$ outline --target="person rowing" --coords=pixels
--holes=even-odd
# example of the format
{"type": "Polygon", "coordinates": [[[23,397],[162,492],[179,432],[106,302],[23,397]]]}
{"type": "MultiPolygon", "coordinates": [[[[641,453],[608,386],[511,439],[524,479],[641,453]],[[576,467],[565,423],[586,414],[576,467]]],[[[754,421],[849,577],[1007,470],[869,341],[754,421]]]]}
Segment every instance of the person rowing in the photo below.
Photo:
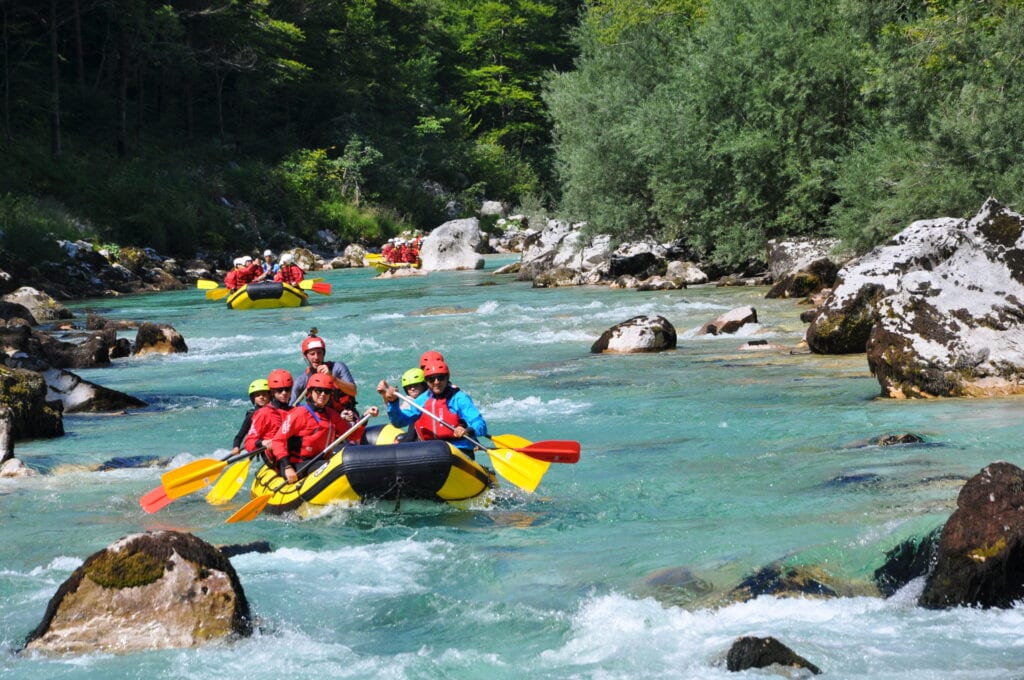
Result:
{"type": "Polygon", "coordinates": [[[354,400],[357,395],[357,387],[351,372],[345,363],[340,361],[325,361],[326,349],[326,342],[316,334],[314,327],[300,345],[301,351],[308,365],[306,370],[296,378],[292,390],[292,403],[295,403],[299,396],[306,387],[309,377],[316,374],[322,374],[332,378],[335,391],[332,395],[334,402],[332,406],[336,411],[340,411],[346,395],[354,400]]]}
{"type": "Polygon", "coordinates": [[[306,461],[320,454],[323,449],[340,435],[350,429],[350,425],[343,420],[337,411],[329,406],[335,387],[332,377],[324,372],[310,376],[306,385],[306,402],[291,409],[284,419],[278,432],[272,439],[269,457],[272,465],[289,484],[300,480],[296,471],[306,461]]]}
{"type": "Polygon", "coordinates": [[[475,445],[463,436],[477,438],[488,435],[485,420],[473,401],[465,392],[450,384],[450,372],[446,362],[435,359],[427,362],[423,371],[428,390],[422,404],[423,412],[416,417],[409,416],[399,408],[393,409],[391,403],[400,400],[394,387],[381,380],[378,390],[388,405],[388,415],[396,426],[409,425],[414,429],[418,438],[422,440],[435,439],[447,440],[471,458],[475,458],[473,451],[475,445]]]}

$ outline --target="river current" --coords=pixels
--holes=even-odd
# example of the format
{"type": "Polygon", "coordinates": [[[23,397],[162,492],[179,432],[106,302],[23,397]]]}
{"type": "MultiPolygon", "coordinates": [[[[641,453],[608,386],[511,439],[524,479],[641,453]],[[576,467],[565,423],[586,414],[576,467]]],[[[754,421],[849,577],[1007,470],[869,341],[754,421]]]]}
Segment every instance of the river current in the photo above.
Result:
{"type": "Polygon", "coordinates": [[[739,349],[749,339],[795,347],[804,331],[792,300],[766,300],[764,288],[695,288],[664,293],[582,288],[539,289],[492,273],[500,258],[483,270],[379,281],[369,269],[326,272],[334,292],[295,310],[230,311],[194,290],[81,302],[71,306],[82,322],[88,310],[108,317],[173,324],[189,344],[188,354],[118,359],[111,368],[78,371],[82,377],[139,397],[151,406],[122,416],[67,415],[64,438],[19,442],[15,454],[44,474],[31,480],[0,481],[0,677],[21,678],[525,678],[698,678],[763,677],[727,673],[722,659],[735,637],[773,635],[835,678],[1024,678],[1024,609],[928,611],[914,606],[922,584],[915,581],[888,600],[862,594],[888,549],[939,526],[952,511],[962,482],[996,459],[1021,464],[1024,399],[901,401],[882,399],[863,356],[837,357],[739,349]],[[473,397],[494,434],[581,441],[583,455],[577,465],[552,465],[534,495],[505,486],[471,509],[407,502],[333,508],[313,518],[263,515],[250,523],[223,523],[249,496],[218,509],[195,493],[150,516],[141,511],[138,497],[159,483],[160,468],[91,470],[114,456],[153,456],[180,465],[199,457],[224,455],[248,405],[246,386],[274,368],[302,369],[299,343],[314,326],[327,341],[327,358],[345,360],[360,384],[362,407],[378,402],[373,387],[381,377],[394,382],[428,348],[443,352],[455,382],[473,397]],[[166,528],[186,530],[216,545],[268,540],[273,551],[231,558],[260,626],[251,639],[194,649],[50,659],[15,654],[60,584],[91,554],[129,533],[166,528]],[[829,599],[763,597],[730,605],[722,595],[748,575],[769,564],[809,566],[844,586],[845,597],[829,599]],[[588,348],[606,328],[638,314],[663,314],[680,333],[677,350],[649,355],[591,355],[588,348]],[[695,336],[701,324],[741,304],[756,307],[760,323],[734,336],[695,336]],[[925,437],[925,445],[878,447],[871,439],[908,431],[925,437]]]}

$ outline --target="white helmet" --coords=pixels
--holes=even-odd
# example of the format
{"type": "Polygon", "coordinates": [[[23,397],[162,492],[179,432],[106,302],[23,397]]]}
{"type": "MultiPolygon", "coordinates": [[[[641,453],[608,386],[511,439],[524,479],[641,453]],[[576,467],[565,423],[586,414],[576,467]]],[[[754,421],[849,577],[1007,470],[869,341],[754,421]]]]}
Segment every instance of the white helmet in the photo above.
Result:
{"type": "Polygon", "coordinates": [[[244,265],[243,258],[240,257],[236,257],[233,261],[233,265],[236,266],[244,265]]]}
{"type": "Polygon", "coordinates": [[[269,256],[273,256],[273,254],[272,250],[268,249],[267,249],[263,252],[263,256],[265,257],[269,256]]]}
{"type": "Polygon", "coordinates": [[[242,264],[247,264],[252,262],[253,258],[248,255],[246,255],[241,258],[242,264]]]}
{"type": "Polygon", "coordinates": [[[294,256],[290,253],[286,253],[281,256],[280,261],[281,265],[294,263],[294,256]]]}

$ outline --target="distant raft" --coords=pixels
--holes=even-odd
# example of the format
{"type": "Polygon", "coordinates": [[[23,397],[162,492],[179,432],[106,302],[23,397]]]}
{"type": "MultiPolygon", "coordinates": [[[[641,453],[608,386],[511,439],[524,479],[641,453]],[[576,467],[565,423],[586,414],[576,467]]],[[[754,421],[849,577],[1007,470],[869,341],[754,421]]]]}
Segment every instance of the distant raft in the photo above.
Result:
{"type": "Polygon", "coordinates": [[[305,504],[320,506],[336,502],[356,502],[366,500],[427,500],[441,502],[465,501],[477,497],[497,483],[494,474],[453,446],[440,439],[396,444],[346,446],[297,483],[289,484],[271,467],[264,465],[257,473],[251,488],[252,497],[271,495],[265,511],[277,514],[296,509],[305,504]]]}
{"type": "Polygon", "coordinates": [[[253,309],[266,309],[284,307],[296,307],[308,305],[308,296],[305,291],[288,283],[276,282],[260,282],[245,285],[231,292],[227,299],[226,303],[229,308],[238,310],[253,309]]]}

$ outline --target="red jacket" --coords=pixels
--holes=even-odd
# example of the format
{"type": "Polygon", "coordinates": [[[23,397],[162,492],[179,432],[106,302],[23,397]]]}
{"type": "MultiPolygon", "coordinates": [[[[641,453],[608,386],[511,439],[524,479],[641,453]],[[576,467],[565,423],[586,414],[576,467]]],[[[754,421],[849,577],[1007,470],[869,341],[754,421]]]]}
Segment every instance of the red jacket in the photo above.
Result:
{"type": "Polygon", "coordinates": [[[244,448],[248,451],[254,451],[261,446],[263,440],[272,439],[278,432],[288,410],[268,404],[256,410],[253,415],[251,426],[244,440],[244,448]]]}
{"type": "Polygon", "coordinates": [[[275,465],[286,459],[294,467],[317,455],[328,445],[349,429],[351,425],[342,420],[337,412],[329,407],[320,412],[307,405],[300,405],[290,410],[284,419],[278,432],[272,439],[272,450],[269,457],[275,465]]]}
{"type": "Polygon", "coordinates": [[[246,284],[250,283],[262,274],[262,267],[259,262],[254,262],[247,267],[241,270],[241,277],[246,284]]]}
{"type": "Polygon", "coordinates": [[[304,278],[304,271],[296,265],[292,264],[282,265],[280,271],[274,276],[274,281],[288,283],[297,286],[304,278]]]}
{"type": "Polygon", "coordinates": [[[225,286],[230,290],[234,290],[246,284],[244,277],[245,270],[236,268],[229,271],[226,275],[224,281],[225,286]]]}

